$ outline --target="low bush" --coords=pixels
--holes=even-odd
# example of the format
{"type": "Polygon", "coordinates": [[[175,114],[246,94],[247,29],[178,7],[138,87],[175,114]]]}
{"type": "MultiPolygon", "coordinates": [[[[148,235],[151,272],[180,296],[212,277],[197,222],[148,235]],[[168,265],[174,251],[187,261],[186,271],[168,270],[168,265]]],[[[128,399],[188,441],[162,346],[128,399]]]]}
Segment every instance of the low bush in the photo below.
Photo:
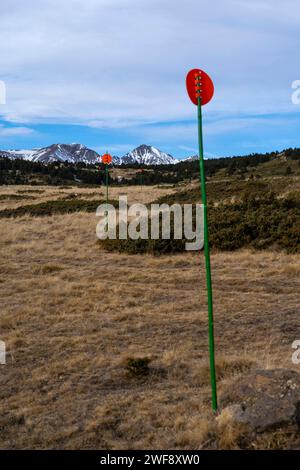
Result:
{"type": "MultiPolygon", "coordinates": [[[[234,250],[246,247],[252,247],[256,249],[280,248],[292,253],[300,252],[300,200],[294,197],[278,198],[272,193],[266,193],[258,197],[251,194],[245,194],[241,201],[231,204],[222,203],[208,208],[210,243],[211,247],[220,250],[234,250]]],[[[185,251],[185,245],[186,239],[178,240],[173,240],[173,226],[171,220],[171,239],[146,240],[139,239],[113,240],[108,239],[99,241],[100,245],[109,251],[118,251],[132,254],[145,253],[160,255],[166,253],[185,251]]],[[[168,197],[168,203],[175,202],[168,197]]],[[[150,231],[150,220],[148,224],[150,231]]]]}
{"type": "Polygon", "coordinates": [[[150,371],[149,364],[151,361],[151,359],[147,357],[136,358],[132,358],[130,357],[126,359],[125,366],[127,371],[130,376],[135,377],[142,377],[148,375],[150,371]]]}
{"type": "Polygon", "coordinates": [[[12,201],[25,200],[34,199],[34,196],[25,195],[21,194],[3,194],[1,195],[0,196],[0,201],[12,201]]]}
{"type": "MultiPolygon", "coordinates": [[[[44,202],[22,206],[15,208],[11,208],[0,211],[0,218],[15,217],[26,215],[37,216],[47,216],[55,214],[61,214],[77,212],[79,211],[92,212],[96,211],[96,208],[101,204],[106,202],[104,201],[89,201],[81,199],[70,199],[66,200],[52,200],[44,202]]],[[[116,201],[108,201],[112,204],[116,204],[116,201]]]]}

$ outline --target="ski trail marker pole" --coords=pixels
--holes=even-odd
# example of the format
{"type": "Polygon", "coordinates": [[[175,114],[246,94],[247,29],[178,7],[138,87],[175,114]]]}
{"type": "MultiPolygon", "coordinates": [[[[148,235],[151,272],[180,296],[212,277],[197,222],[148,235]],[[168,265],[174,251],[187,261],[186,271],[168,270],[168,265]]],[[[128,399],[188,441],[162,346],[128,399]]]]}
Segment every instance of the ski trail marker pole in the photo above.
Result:
{"type": "Polygon", "coordinates": [[[215,363],[214,331],[213,306],[210,257],[209,238],[207,211],[207,202],[205,176],[205,170],[203,148],[202,115],[202,106],[208,103],[212,98],[214,91],[213,83],[209,76],[203,71],[199,69],[192,69],[187,75],[186,80],[187,92],[192,102],[197,106],[198,116],[198,134],[200,178],[204,220],[204,248],[205,256],[206,278],[208,313],[209,350],[210,366],[210,376],[212,395],[212,408],[215,413],[218,407],[217,402],[217,389],[215,363]]]}
{"type": "Polygon", "coordinates": [[[143,178],[143,172],[144,174],[143,170],[141,170],[140,175],[140,188],[142,192],[143,178]]]}
{"type": "Polygon", "coordinates": [[[108,166],[106,163],[105,168],[105,172],[106,174],[105,173],[106,187],[106,204],[108,204],[108,166]]]}
{"type": "Polygon", "coordinates": [[[108,205],[108,179],[109,181],[108,174],[108,166],[112,161],[112,157],[110,154],[106,153],[102,156],[102,162],[105,166],[105,175],[106,193],[106,205],[108,205]]]}

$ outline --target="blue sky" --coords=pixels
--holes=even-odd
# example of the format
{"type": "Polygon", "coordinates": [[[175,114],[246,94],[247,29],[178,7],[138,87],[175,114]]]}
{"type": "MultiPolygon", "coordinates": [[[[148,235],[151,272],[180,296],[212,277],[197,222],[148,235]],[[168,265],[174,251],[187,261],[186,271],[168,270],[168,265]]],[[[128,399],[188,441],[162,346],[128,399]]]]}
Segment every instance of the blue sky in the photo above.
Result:
{"type": "Polygon", "coordinates": [[[300,78],[299,62],[300,40],[300,8],[298,0],[220,0],[216,1],[188,0],[182,2],[171,0],[47,0],[4,0],[1,5],[0,54],[1,59],[0,78],[6,85],[6,104],[0,104],[0,149],[41,147],[55,143],[80,142],[101,153],[107,149],[112,153],[120,156],[141,143],[153,145],[177,157],[182,157],[197,153],[196,108],[188,99],[185,88],[185,76],[189,69],[199,66],[210,74],[215,84],[215,97],[204,109],[205,152],[207,156],[237,155],[300,146],[300,106],[292,103],[292,82],[300,78]]]}

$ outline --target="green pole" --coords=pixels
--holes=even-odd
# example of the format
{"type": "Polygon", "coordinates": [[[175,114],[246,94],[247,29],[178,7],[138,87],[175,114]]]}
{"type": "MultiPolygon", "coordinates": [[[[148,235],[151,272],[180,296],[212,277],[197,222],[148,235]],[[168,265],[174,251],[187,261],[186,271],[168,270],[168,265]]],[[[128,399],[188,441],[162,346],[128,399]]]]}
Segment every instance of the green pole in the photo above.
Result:
{"type": "Polygon", "coordinates": [[[108,204],[108,164],[105,164],[105,168],[106,180],[106,204],[108,204]]]}
{"type": "Polygon", "coordinates": [[[206,276],[207,295],[208,305],[208,318],[209,340],[210,371],[210,375],[212,394],[212,408],[214,412],[217,411],[217,389],[216,382],[215,359],[214,336],[213,306],[210,259],[209,238],[207,214],[207,200],[206,193],[205,172],[203,150],[202,118],[202,111],[201,98],[198,96],[198,131],[199,153],[200,178],[201,182],[201,189],[204,218],[204,248],[205,254],[206,276]]]}
{"type": "Polygon", "coordinates": [[[105,174],[106,190],[106,224],[108,224],[108,164],[105,164],[105,174]]]}

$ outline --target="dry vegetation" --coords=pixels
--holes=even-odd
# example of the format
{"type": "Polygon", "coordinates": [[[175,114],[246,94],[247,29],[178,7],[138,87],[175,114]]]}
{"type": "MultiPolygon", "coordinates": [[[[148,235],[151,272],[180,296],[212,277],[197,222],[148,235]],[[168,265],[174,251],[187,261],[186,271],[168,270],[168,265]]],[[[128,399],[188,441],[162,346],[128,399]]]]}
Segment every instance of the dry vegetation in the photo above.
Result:
{"type": "MultiPolygon", "coordinates": [[[[7,185],[5,186],[0,186],[0,210],[9,209],[13,209],[28,204],[45,202],[57,200],[64,200],[72,197],[81,198],[89,200],[102,201],[105,197],[105,190],[103,186],[90,188],[66,186],[61,187],[49,186],[33,186],[7,185]]],[[[148,203],[164,195],[174,192],[174,188],[161,188],[158,186],[148,187],[132,186],[128,188],[120,186],[121,187],[111,187],[109,190],[109,197],[117,200],[120,194],[129,194],[131,203],[141,202],[148,203]]]]}
{"type": "MultiPolygon", "coordinates": [[[[245,436],[244,430],[232,427],[229,416],[223,414],[217,419],[211,414],[207,350],[207,324],[204,259],[202,254],[190,253],[158,257],[106,253],[97,247],[95,232],[97,220],[94,214],[76,213],[38,218],[25,217],[1,220],[0,288],[1,292],[0,337],[7,345],[7,366],[0,366],[0,448],[65,448],[132,449],[147,448],[168,449],[235,448],[245,447],[256,448],[289,447],[295,438],[280,432],[253,437],[245,436]],[[147,357],[151,359],[149,375],[131,376],[125,365],[127,358],[147,357]]],[[[299,315],[299,255],[287,255],[281,252],[253,252],[244,250],[232,253],[214,253],[212,258],[215,310],[218,377],[221,389],[238,374],[256,367],[291,367],[292,340],[300,338],[299,315]]],[[[31,188],[18,187],[4,187],[0,194],[29,194],[38,201],[62,197],[73,190],[42,187],[43,193],[23,192],[31,188]]],[[[172,190],[148,188],[143,194],[144,203],[155,199],[172,190]]],[[[129,193],[131,201],[140,200],[140,187],[120,190],[129,193]]],[[[20,201],[2,200],[1,207],[16,207],[20,201]]],[[[96,193],[94,189],[83,189],[80,194],[96,193]]]]}

